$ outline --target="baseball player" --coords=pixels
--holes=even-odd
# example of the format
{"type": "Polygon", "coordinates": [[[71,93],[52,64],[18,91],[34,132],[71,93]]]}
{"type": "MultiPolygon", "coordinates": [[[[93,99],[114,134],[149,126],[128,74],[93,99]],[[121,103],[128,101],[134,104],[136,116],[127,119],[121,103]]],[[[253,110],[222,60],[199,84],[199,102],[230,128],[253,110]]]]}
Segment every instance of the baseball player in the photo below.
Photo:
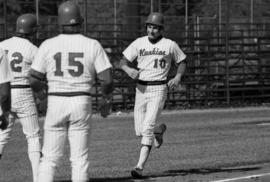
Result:
{"type": "MultiPolygon", "coordinates": [[[[8,116],[10,111],[11,101],[10,86],[10,82],[13,78],[8,61],[5,53],[3,49],[0,49],[0,129],[2,129],[3,130],[7,128],[8,124],[8,116]]],[[[0,160],[1,158],[1,153],[0,155],[0,160]]]]}
{"type": "Polygon", "coordinates": [[[185,70],[186,64],[184,60],[186,56],[175,42],[167,38],[163,37],[164,27],[164,16],[160,13],[154,12],[149,15],[145,23],[147,32],[147,36],[145,36],[138,38],[129,45],[123,52],[123,57],[120,62],[121,68],[132,78],[137,80],[134,112],[135,130],[136,135],[141,137],[141,146],[139,159],[135,168],[131,171],[131,175],[135,178],[142,178],[142,172],[144,168],[153,143],[154,143],[156,148],[160,147],[163,141],[163,134],[166,129],[166,125],[164,124],[157,125],[157,120],[163,108],[167,94],[167,86],[171,89],[175,88],[180,82],[183,74],[185,70]],[[167,81],[167,77],[172,63],[173,60],[178,66],[177,73],[173,79],[167,81]],[[133,62],[137,58],[138,66],[138,70],[128,66],[128,62],[133,62]]]}
{"type": "MultiPolygon", "coordinates": [[[[90,91],[95,80],[95,74],[101,81],[102,100],[105,104],[110,101],[110,97],[112,90],[112,85],[111,64],[104,50],[98,41],[87,37],[80,34],[82,19],[79,8],[73,1],[66,1],[59,6],[58,11],[58,21],[61,33],[57,36],[46,40],[40,45],[38,52],[30,72],[33,88],[41,82],[46,78],[48,86],[48,106],[44,126],[44,139],[42,151],[43,156],[41,160],[39,171],[39,182],[53,182],[55,174],[56,167],[59,166],[60,159],[63,155],[66,139],[68,139],[70,146],[70,157],[72,172],[72,182],[84,182],[88,181],[89,156],[88,151],[89,132],[91,116],[91,100],[90,91]]],[[[106,117],[108,113],[103,112],[103,116],[106,117]]]]}
{"type": "Polygon", "coordinates": [[[41,150],[40,141],[40,130],[38,120],[38,114],[32,90],[28,79],[28,75],[32,62],[37,51],[37,47],[31,42],[31,40],[35,34],[37,29],[37,22],[36,17],[32,14],[23,14],[17,18],[16,27],[16,34],[12,37],[1,42],[0,45],[7,53],[8,58],[10,65],[14,78],[11,82],[11,110],[12,112],[9,119],[9,127],[5,130],[0,130],[0,154],[3,154],[4,147],[7,143],[10,137],[12,127],[17,117],[22,125],[23,132],[26,137],[28,145],[28,155],[31,163],[33,175],[33,181],[36,182],[37,181],[39,161],[40,161],[41,150]]]}

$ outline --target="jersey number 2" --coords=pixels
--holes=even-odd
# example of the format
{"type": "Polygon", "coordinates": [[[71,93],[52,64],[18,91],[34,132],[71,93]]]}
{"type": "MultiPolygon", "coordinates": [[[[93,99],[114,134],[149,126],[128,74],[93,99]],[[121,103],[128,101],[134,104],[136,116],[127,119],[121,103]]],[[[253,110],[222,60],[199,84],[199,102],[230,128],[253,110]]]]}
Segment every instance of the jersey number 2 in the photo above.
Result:
{"type": "MultiPolygon", "coordinates": [[[[76,69],[68,69],[69,74],[74,77],[78,77],[81,76],[84,70],[84,66],[83,65],[80,61],[76,61],[76,58],[82,58],[84,57],[84,53],[68,53],[68,65],[76,67],[76,69]]],[[[56,62],[56,71],[54,72],[55,76],[63,76],[64,74],[61,67],[62,63],[62,53],[59,52],[54,55],[54,58],[56,62]]]]}
{"type": "Polygon", "coordinates": [[[22,63],[23,59],[23,58],[22,54],[18,52],[14,52],[12,55],[12,59],[13,58],[10,63],[10,65],[12,69],[12,71],[16,72],[20,72],[22,71],[22,67],[18,65],[18,64],[22,63]]]}

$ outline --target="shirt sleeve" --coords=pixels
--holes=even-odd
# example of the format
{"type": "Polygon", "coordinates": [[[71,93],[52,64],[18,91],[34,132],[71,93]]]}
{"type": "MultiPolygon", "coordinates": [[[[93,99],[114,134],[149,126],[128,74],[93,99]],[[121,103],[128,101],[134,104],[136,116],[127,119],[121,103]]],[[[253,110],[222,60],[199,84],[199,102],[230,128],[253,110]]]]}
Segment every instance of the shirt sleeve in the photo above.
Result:
{"type": "Polygon", "coordinates": [[[12,74],[7,57],[4,51],[4,50],[1,49],[0,52],[0,85],[1,83],[10,82],[13,78],[12,74]]]}
{"type": "Polygon", "coordinates": [[[112,66],[106,53],[103,48],[99,42],[96,42],[95,46],[96,50],[96,53],[94,59],[94,66],[97,73],[99,73],[107,69],[112,67],[112,66]]]}
{"type": "Polygon", "coordinates": [[[176,63],[180,63],[182,61],[186,58],[186,54],[183,52],[175,41],[172,41],[172,45],[171,49],[172,53],[172,56],[176,63]]]}
{"type": "Polygon", "coordinates": [[[131,62],[132,62],[136,59],[138,55],[137,46],[136,47],[137,43],[137,40],[133,41],[123,52],[123,55],[131,62]]]}
{"type": "Polygon", "coordinates": [[[32,56],[34,56],[34,60],[31,66],[31,68],[38,72],[43,73],[47,72],[46,71],[46,58],[45,60],[46,47],[45,43],[42,43],[38,49],[37,51],[36,49],[36,54],[32,56]]]}
{"type": "Polygon", "coordinates": [[[29,60],[27,60],[29,64],[33,64],[32,63],[34,60],[37,53],[38,49],[37,47],[33,45],[31,48],[31,52],[30,55],[29,60]]]}

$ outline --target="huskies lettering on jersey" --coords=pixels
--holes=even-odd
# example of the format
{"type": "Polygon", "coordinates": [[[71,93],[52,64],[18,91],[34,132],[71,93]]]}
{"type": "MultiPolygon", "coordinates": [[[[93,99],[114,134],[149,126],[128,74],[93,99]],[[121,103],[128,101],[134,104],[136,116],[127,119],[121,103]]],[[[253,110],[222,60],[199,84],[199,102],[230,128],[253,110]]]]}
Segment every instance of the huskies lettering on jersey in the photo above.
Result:
{"type": "Polygon", "coordinates": [[[159,48],[153,48],[153,49],[149,51],[144,49],[140,49],[139,51],[139,55],[141,56],[156,55],[165,55],[165,51],[159,50],[159,48]]]}

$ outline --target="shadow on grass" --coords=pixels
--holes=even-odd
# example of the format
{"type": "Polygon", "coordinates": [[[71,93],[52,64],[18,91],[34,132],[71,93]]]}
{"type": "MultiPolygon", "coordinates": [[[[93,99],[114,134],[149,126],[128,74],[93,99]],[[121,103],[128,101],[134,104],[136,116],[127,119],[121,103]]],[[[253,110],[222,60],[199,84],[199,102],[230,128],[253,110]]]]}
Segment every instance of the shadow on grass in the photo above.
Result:
{"type": "MultiPolygon", "coordinates": [[[[131,177],[116,177],[114,178],[90,178],[88,182],[135,182],[135,181],[137,182],[137,180],[135,180],[131,177]]],[[[73,182],[70,180],[57,180],[59,181],[54,181],[57,182],[73,182]]],[[[147,178],[142,178],[145,179],[147,178]]]]}
{"type": "MultiPolygon", "coordinates": [[[[258,170],[261,168],[259,167],[233,167],[229,168],[229,167],[227,168],[200,168],[196,169],[178,170],[169,170],[164,172],[164,174],[167,174],[167,176],[182,176],[195,174],[200,175],[204,175],[216,173],[220,173],[225,172],[229,173],[238,172],[245,172],[249,171],[258,170]]],[[[156,176],[152,176],[150,177],[154,177],[156,176]]],[[[159,177],[158,175],[157,177],[159,177]]]]}
{"type": "MultiPolygon", "coordinates": [[[[193,174],[200,175],[206,175],[216,173],[220,173],[225,172],[229,173],[238,172],[244,172],[249,171],[258,170],[261,168],[259,167],[236,167],[238,168],[232,167],[234,168],[200,168],[196,169],[178,170],[169,170],[159,174],[152,174],[144,176],[142,179],[134,179],[131,177],[126,177],[106,178],[89,178],[91,179],[87,182],[139,182],[146,181],[150,182],[151,181],[155,181],[154,177],[155,178],[163,177],[178,176],[195,175],[193,174]]],[[[62,180],[60,181],[54,181],[57,182],[71,182],[71,180],[62,180]]]]}

